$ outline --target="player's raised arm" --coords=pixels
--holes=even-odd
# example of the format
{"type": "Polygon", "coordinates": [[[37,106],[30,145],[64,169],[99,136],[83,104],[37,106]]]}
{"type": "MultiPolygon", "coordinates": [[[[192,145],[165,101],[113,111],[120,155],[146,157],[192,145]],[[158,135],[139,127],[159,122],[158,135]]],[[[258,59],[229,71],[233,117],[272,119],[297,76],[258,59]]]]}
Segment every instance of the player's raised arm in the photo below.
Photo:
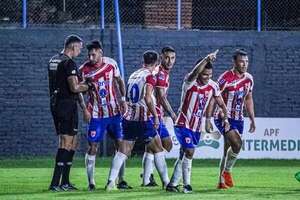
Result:
{"type": "Polygon", "coordinates": [[[209,54],[203,59],[199,62],[197,62],[197,63],[191,72],[187,75],[186,80],[188,82],[193,82],[198,76],[198,74],[202,72],[205,66],[208,62],[213,62],[216,58],[216,56],[219,50],[218,49],[212,53],[209,54]]]}
{"type": "Polygon", "coordinates": [[[252,133],[254,132],[256,128],[255,121],[254,106],[252,92],[249,92],[245,98],[245,107],[247,112],[250,119],[250,127],[249,132],[252,133]]]}

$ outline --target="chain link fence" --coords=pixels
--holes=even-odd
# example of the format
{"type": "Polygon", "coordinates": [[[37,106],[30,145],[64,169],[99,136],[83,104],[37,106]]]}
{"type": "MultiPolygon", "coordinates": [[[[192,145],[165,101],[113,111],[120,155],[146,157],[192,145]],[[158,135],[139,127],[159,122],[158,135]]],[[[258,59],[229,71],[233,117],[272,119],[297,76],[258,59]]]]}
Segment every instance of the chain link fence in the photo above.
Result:
{"type": "Polygon", "coordinates": [[[84,26],[89,25],[97,25],[99,22],[99,0],[28,0],[27,6],[28,8],[28,13],[27,17],[29,26],[42,25],[80,25],[84,26]]]}
{"type": "MultiPolygon", "coordinates": [[[[122,26],[125,28],[151,28],[180,29],[219,30],[259,30],[258,27],[263,31],[276,30],[300,30],[300,0],[294,0],[285,1],[279,0],[182,0],[119,0],[119,10],[122,26]],[[261,15],[261,20],[258,22],[258,15],[261,15]],[[257,6],[260,1],[261,6],[257,6]]],[[[22,7],[24,1],[27,2],[26,8],[27,12],[26,17],[26,22],[29,27],[34,26],[69,26],[99,27],[103,19],[106,27],[115,26],[115,17],[114,0],[104,0],[104,13],[101,13],[101,0],[4,0],[0,0],[0,26],[18,25],[22,24],[22,16],[23,12],[22,7]]]]}
{"type": "Polygon", "coordinates": [[[1,0],[0,3],[0,26],[12,26],[19,25],[22,19],[22,1],[20,0],[1,0]]]}
{"type": "Polygon", "coordinates": [[[257,1],[253,0],[237,0],[213,0],[215,1],[207,0],[193,0],[192,21],[192,27],[195,29],[204,29],[223,30],[257,30],[257,1]]]}
{"type": "Polygon", "coordinates": [[[300,30],[300,0],[263,0],[262,2],[263,10],[262,8],[263,23],[262,21],[263,30],[300,30]]]}

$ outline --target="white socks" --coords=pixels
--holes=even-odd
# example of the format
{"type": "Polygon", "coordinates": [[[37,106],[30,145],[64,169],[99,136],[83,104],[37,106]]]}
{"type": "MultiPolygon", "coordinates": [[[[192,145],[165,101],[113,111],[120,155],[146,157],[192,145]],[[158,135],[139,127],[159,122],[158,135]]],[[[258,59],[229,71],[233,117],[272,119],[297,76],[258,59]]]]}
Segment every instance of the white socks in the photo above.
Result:
{"type": "Polygon", "coordinates": [[[127,158],[128,157],[124,154],[118,151],[115,155],[112,161],[111,169],[110,170],[108,180],[114,182],[114,184],[119,173],[121,167],[124,162],[127,158]]]}
{"type": "Polygon", "coordinates": [[[123,181],[124,181],[125,171],[126,162],[125,160],[121,166],[120,171],[119,169],[118,180],[119,183],[123,181]]]}
{"type": "Polygon", "coordinates": [[[89,184],[91,184],[95,185],[94,175],[95,167],[95,163],[96,155],[92,155],[86,154],[85,157],[85,163],[87,174],[89,184]]]}
{"type": "Polygon", "coordinates": [[[154,155],[152,153],[144,152],[142,164],[143,164],[143,184],[144,186],[150,183],[150,178],[152,172],[153,174],[153,167],[154,155]]]}
{"type": "Polygon", "coordinates": [[[185,185],[190,185],[191,172],[192,164],[192,159],[189,159],[184,155],[182,162],[182,167],[183,183],[185,185]]]}
{"type": "Polygon", "coordinates": [[[219,178],[219,183],[226,183],[223,181],[225,181],[223,177],[222,178],[222,173],[224,169],[226,158],[227,157],[222,156],[221,161],[220,159],[219,169],[220,167],[219,178]]]}
{"type": "Polygon", "coordinates": [[[172,176],[171,178],[170,185],[172,186],[176,186],[178,185],[180,180],[182,176],[182,160],[179,158],[178,158],[175,163],[174,167],[174,171],[172,176]]]}
{"type": "Polygon", "coordinates": [[[155,153],[154,156],[154,160],[156,168],[165,187],[169,182],[168,172],[167,165],[165,159],[165,154],[162,150],[162,152],[155,153]]]}
{"type": "Polygon", "coordinates": [[[225,171],[229,172],[233,169],[232,168],[234,165],[237,159],[238,154],[237,154],[233,152],[231,147],[230,147],[227,152],[225,166],[225,171]]]}

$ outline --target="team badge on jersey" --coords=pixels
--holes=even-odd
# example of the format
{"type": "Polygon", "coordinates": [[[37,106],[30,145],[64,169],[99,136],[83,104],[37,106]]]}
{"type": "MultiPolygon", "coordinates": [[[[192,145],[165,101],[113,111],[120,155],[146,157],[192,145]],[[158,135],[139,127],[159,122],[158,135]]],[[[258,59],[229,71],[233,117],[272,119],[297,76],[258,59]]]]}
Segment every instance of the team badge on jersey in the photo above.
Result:
{"type": "Polygon", "coordinates": [[[218,81],[218,84],[221,85],[227,81],[224,79],[222,79],[218,81]]]}
{"type": "Polygon", "coordinates": [[[186,136],[185,141],[188,145],[189,144],[191,143],[191,138],[187,137],[186,136]]]}
{"type": "Polygon", "coordinates": [[[91,131],[90,134],[91,137],[95,137],[96,135],[96,131],[91,131]]]}
{"type": "Polygon", "coordinates": [[[159,81],[160,80],[164,80],[165,79],[165,75],[163,73],[159,73],[158,76],[159,81]]]}
{"type": "Polygon", "coordinates": [[[102,89],[99,91],[99,95],[101,98],[105,98],[107,96],[107,92],[106,89],[102,89]]]}

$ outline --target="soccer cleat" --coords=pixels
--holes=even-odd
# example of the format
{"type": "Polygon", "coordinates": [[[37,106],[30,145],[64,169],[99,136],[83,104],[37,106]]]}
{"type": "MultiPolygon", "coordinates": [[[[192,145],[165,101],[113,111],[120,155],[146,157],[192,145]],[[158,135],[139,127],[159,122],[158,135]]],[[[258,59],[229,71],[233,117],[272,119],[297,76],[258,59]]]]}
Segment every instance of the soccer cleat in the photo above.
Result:
{"type": "Polygon", "coordinates": [[[224,171],[222,174],[223,177],[225,181],[226,186],[231,187],[235,186],[234,185],[232,177],[230,172],[228,172],[224,171]]]}
{"type": "Polygon", "coordinates": [[[60,189],[63,191],[73,191],[78,190],[75,186],[69,183],[70,184],[64,184],[60,186],[60,189]]]}
{"type": "MultiPolygon", "coordinates": [[[[153,174],[151,174],[149,180],[150,182],[149,183],[145,185],[142,183],[141,186],[144,187],[154,187],[158,186],[158,185],[155,180],[153,174]]],[[[140,174],[140,177],[143,178],[143,174],[140,174]]]]}
{"type": "Polygon", "coordinates": [[[112,191],[118,189],[115,187],[115,183],[113,181],[109,180],[106,185],[105,188],[106,191],[112,191]]]}
{"type": "Polygon", "coordinates": [[[187,194],[188,193],[192,193],[192,189],[191,185],[185,185],[183,188],[183,193],[187,194]]]}
{"type": "Polygon", "coordinates": [[[60,187],[58,186],[52,186],[50,185],[48,189],[50,191],[54,192],[58,192],[62,191],[60,187]]]}
{"type": "Polygon", "coordinates": [[[218,189],[228,189],[228,187],[224,184],[226,183],[218,183],[217,188],[218,189]]]}
{"type": "Polygon", "coordinates": [[[166,191],[169,192],[180,192],[178,184],[177,186],[173,186],[169,184],[166,186],[166,191]]]}
{"type": "Polygon", "coordinates": [[[154,176],[152,173],[150,176],[150,180],[149,178],[150,182],[149,185],[150,183],[152,187],[153,186],[154,188],[154,186],[158,186],[158,185],[155,180],[154,177],[154,176]]]}
{"type": "Polygon", "coordinates": [[[151,182],[145,185],[143,184],[140,185],[143,187],[154,187],[159,186],[155,183],[151,183],[151,182]]]}
{"type": "Polygon", "coordinates": [[[128,185],[126,181],[120,181],[122,182],[118,183],[117,188],[120,189],[134,189],[132,187],[128,185]]]}
{"type": "Polygon", "coordinates": [[[95,185],[93,184],[89,184],[88,189],[88,191],[95,191],[96,189],[95,185]]]}

